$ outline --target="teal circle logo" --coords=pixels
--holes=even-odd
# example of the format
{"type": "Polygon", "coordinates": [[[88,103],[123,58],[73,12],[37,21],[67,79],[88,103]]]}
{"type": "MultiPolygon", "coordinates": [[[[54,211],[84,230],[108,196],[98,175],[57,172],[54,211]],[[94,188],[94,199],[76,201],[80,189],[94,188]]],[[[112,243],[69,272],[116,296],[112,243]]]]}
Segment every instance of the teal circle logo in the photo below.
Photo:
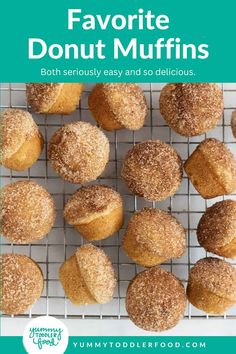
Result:
{"type": "Polygon", "coordinates": [[[23,343],[26,350],[29,354],[52,354],[62,354],[65,352],[68,345],[68,330],[63,322],[51,316],[40,316],[30,321],[27,325],[24,331],[23,338],[23,343]]]}

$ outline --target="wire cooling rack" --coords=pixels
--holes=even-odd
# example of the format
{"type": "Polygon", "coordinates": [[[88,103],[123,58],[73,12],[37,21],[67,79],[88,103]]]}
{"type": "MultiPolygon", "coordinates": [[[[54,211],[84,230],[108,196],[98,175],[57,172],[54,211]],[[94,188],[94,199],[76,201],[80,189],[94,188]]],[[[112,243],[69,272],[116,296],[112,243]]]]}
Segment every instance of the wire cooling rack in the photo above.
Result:
{"type": "MultiPolygon", "coordinates": [[[[131,195],[120,177],[120,171],[123,159],[126,153],[135,143],[149,139],[159,139],[171,144],[179,153],[184,162],[198,144],[206,137],[215,137],[226,143],[236,155],[236,141],[232,135],[230,124],[232,111],[236,108],[236,84],[220,84],[224,91],[224,114],[221,121],[215,129],[205,135],[189,138],[182,137],[171,130],[166,124],[159,112],[159,99],[160,91],[164,84],[141,84],[146,96],[149,109],[149,115],[144,127],[140,130],[135,132],[124,130],[106,133],[110,141],[110,160],[103,175],[95,182],[107,184],[118,190],[123,197],[125,208],[125,223],[122,229],[117,234],[103,241],[95,242],[95,244],[102,247],[110,257],[116,270],[118,281],[114,298],[110,303],[103,305],[74,306],[65,296],[58,278],[58,271],[62,262],[74,253],[75,249],[85,241],[63,218],[63,210],[66,200],[80,186],[65,182],[52,170],[47,158],[47,143],[54,132],[63,124],[80,119],[95,124],[87,105],[88,95],[93,85],[86,85],[79,107],[71,116],[59,116],[33,115],[45,139],[45,148],[40,158],[29,170],[22,172],[17,172],[1,168],[1,181],[2,185],[19,180],[31,179],[43,186],[50,192],[55,201],[57,209],[57,216],[55,224],[49,235],[39,242],[26,245],[14,245],[2,236],[2,253],[11,252],[24,254],[29,256],[39,263],[44,275],[45,283],[44,291],[41,297],[28,313],[16,317],[35,317],[41,315],[51,315],[60,318],[86,318],[115,319],[128,318],[125,308],[125,295],[129,281],[144,268],[133,263],[122,250],[121,243],[127,223],[133,212],[145,206],[156,207],[169,211],[186,227],[187,247],[184,257],[164,263],[162,267],[174,273],[186,286],[189,270],[198,259],[206,256],[204,249],[199,246],[196,236],[196,229],[199,219],[206,208],[222,198],[205,201],[195,190],[185,175],[181,186],[176,195],[162,202],[148,202],[141,198],[131,195]]],[[[1,84],[1,110],[9,107],[27,109],[25,93],[25,84],[1,84]]],[[[210,316],[188,304],[185,314],[185,319],[198,318],[227,318],[236,319],[236,305],[223,316],[210,316]]],[[[236,199],[236,194],[224,198],[236,199]]]]}

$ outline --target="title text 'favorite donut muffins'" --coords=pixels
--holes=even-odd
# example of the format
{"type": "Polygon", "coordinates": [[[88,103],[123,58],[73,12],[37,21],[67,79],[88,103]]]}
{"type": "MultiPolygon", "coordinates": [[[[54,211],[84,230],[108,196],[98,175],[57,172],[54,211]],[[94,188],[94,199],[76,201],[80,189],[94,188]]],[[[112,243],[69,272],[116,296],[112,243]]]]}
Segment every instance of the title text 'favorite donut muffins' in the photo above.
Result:
{"type": "Polygon", "coordinates": [[[71,113],[76,110],[76,107],[79,103],[82,91],[83,91],[83,84],[79,83],[31,83],[26,85],[27,102],[33,111],[37,113],[48,114],[62,114],[66,115],[71,113]]]}
{"type": "Polygon", "coordinates": [[[75,227],[76,230],[79,231],[82,236],[91,241],[96,240],[100,240],[108,237],[119,231],[123,224],[124,218],[124,213],[122,200],[120,194],[108,186],[102,185],[92,185],[83,187],[78,190],[70,197],[65,206],[64,212],[64,216],[67,222],[75,227]]]}

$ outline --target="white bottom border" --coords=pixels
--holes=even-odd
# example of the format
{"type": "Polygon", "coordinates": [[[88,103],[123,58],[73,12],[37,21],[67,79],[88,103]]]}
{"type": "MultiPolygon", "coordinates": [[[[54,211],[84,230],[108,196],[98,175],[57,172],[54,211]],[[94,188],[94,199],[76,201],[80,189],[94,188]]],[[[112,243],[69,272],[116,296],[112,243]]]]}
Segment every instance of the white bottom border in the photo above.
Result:
{"type": "MultiPolygon", "coordinates": [[[[183,320],[173,329],[163,332],[147,332],[142,330],[137,327],[130,321],[125,319],[117,320],[104,320],[94,319],[92,320],[88,319],[84,320],[78,319],[62,319],[61,321],[67,326],[70,336],[236,336],[236,320],[232,319],[223,320],[205,319],[203,320],[199,319],[183,320]]],[[[1,318],[1,336],[22,336],[25,327],[30,320],[29,318],[23,319],[1,318]]]]}

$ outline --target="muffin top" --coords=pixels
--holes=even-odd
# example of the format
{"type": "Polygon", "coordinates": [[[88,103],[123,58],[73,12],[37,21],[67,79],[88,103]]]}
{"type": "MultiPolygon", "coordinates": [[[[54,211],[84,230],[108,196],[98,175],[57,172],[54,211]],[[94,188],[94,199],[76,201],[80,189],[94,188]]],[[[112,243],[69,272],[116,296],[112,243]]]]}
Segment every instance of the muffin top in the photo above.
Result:
{"type": "Polygon", "coordinates": [[[221,89],[216,84],[210,83],[177,83],[175,84],[168,84],[162,89],[160,97],[160,112],[171,128],[181,135],[188,136],[193,136],[202,134],[214,128],[221,117],[223,112],[223,94],[221,89]]]}
{"type": "Polygon", "coordinates": [[[98,116],[97,111],[101,104],[101,100],[104,102],[103,105],[106,106],[106,113],[111,115],[114,120],[119,124],[125,128],[133,130],[139,129],[143,126],[145,119],[147,115],[147,105],[145,97],[142,90],[137,84],[129,83],[98,83],[92,91],[89,97],[89,106],[95,118],[101,123],[98,116]]]}
{"type": "Polygon", "coordinates": [[[142,210],[133,214],[128,224],[126,234],[131,234],[142,249],[152,253],[156,253],[167,258],[181,257],[184,252],[185,248],[185,231],[182,225],[178,222],[176,218],[172,216],[168,213],[159,209],[147,208],[143,208],[142,210]]]}
{"type": "Polygon", "coordinates": [[[43,276],[41,270],[37,264],[30,258],[24,255],[16,254],[2,254],[1,257],[2,294],[2,300],[1,305],[3,312],[10,315],[13,314],[20,314],[25,312],[40,296],[43,290],[43,276]]]}
{"type": "Polygon", "coordinates": [[[55,101],[58,97],[61,91],[63,83],[30,83],[26,85],[26,92],[28,105],[36,112],[45,111],[49,110],[55,102],[55,101]]]}
{"type": "Polygon", "coordinates": [[[40,239],[49,232],[54,223],[56,214],[54,202],[49,193],[41,186],[32,181],[19,181],[6,185],[2,190],[2,231],[3,235],[13,241],[13,242],[22,244],[31,242],[31,241],[40,239]]]}
{"type": "Polygon", "coordinates": [[[138,326],[149,331],[161,331],[169,329],[176,325],[183,316],[186,304],[186,298],[184,288],[180,281],[171,273],[163,269],[154,267],[140,273],[130,282],[126,296],[126,309],[132,321],[138,326]]]}
{"type": "Polygon", "coordinates": [[[15,109],[9,108],[4,111],[1,115],[1,124],[2,142],[1,140],[2,146],[2,158],[4,164],[4,160],[9,158],[16,153],[25,142],[35,135],[39,134],[39,130],[30,113],[26,111],[19,109],[15,109]]]}
{"type": "Polygon", "coordinates": [[[236,301],[236,270],[231,264],[217,258],[209,257],[208,258],[204,258],[198,261],[195,265],[190,271],[189,280],[190,283],[197,283],[206,289],[219,296],[224,297],[232,301],[236,301]]]}
{"type": "Polygon", "coordinates": [[[206,210],[199,222],[197,230],[197,235],[199,243],[204,247],[210,250],[215,250],[224,246],[230,243],[236,236],[236,201],[230,200],[224,200],[214,204],[206,210]]]}
{"type": "Polygon", "coordinates": [[[148,141],[142,142],[136,145],[130,150],[128,152],[125,158],[122,169],[122,176],[131,192],[143,197],[148,200],[163,200],[172,195],[177,191],[182,180],[182,162],[177,152],[169,145],[163,142],[158,140],[154,141],[148,141]]]}
{"type": "Polygon", "coordinates": [[[102,131],[97,127],[85,122],[79,121],[67,124],[55,132],[50,141],[49,146],[49,159],[54,169],[66,180],[73,183],[85,183],[95,179],[102,173],[109,158],[109,141],[102,131]]]}

